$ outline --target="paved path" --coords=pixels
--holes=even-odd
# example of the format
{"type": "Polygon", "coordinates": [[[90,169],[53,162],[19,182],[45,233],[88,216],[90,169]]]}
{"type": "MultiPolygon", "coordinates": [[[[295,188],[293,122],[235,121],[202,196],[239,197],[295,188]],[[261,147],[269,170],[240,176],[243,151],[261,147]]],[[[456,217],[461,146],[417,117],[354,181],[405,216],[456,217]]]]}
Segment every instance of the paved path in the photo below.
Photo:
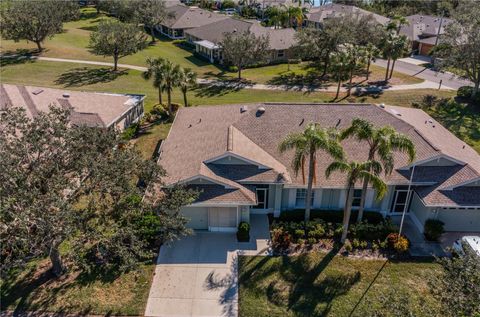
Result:
{"type": "MultiPolygon", "coordinates": [[[[207,84],[240,89],[272,90],[291,91],[316,92],[336,92],[336,86],[334,85],[320,88],[303,86],[283,85],[253,84],[231,81],[220,81],[200,78],[196,81],[200,84],[207,84]]],[[[427,79],[423,83],[415,84],[386,86],[380,87],[384,91],[390,90],[391,91],[419,89],[438,89],[438,82],[427,79]]],[[[56,58],[33,56],[25,56],[25,58],[37,60],[57,62],[74,63],[93,65],[107,66],[112,67],[114,63],[73,59],[56,58]]],[[[119,69],[120,68],[132,69],[140,71],[144,71],[148,68],[140,66],[125,64],[118,64],[119,69]]],[[[443,89],[456,89],[464,84],[460,85],[448,84],[444,81],[443,89]]],[[[396,71],[402,72],[403,64],[418,67],[407,63],[396,62],[396,71]]],[[[375,63],[381,67],[383,61],[379,60],[375,63]]],[[[365,88],[353,87],[352,92],[358,89],[363,89],[365,88]]],[[[343,86],[340,91],[345,92],[347,89],[343,86]]],[[[415,69],[409,73],[416,73],[415,69]]],[[[17,57],[12,55],[12,56],[2,58],[17,57]]],[[[431,76],[429,78],[436,78],[431,76]]]]}
{"type": "Polygon", "coordinates": [[[166,317],[195,316],[200,317],[236,317],[238,313],[238,266],[237,259],[239,254],[264,255],[269,254],[268,242],[269,240],[268,219],[266,215],[251,215],[251,243],[238,243],[234,233],[196,232],[194,236],[189,236],[176,242],[170,246],[161,248],[146,307],[145,316],[166,317]]]}
{"type": "MultiPolygon", "coordinates": [[[[450,73],[440,72],[436,72],[422,66],[416,65],[398,60],[395,64],[395,71],[420,78],[430,82],[436,83],[436,88],[438,88],[439,82],[442,81],[442,88],[447,87],[455,90],[462,86],[473,85],[470,81],[460,78],[450,73]]],[[[382,59],[378,59],[373,63],[386,69],[387,61],[382,59]]]]}

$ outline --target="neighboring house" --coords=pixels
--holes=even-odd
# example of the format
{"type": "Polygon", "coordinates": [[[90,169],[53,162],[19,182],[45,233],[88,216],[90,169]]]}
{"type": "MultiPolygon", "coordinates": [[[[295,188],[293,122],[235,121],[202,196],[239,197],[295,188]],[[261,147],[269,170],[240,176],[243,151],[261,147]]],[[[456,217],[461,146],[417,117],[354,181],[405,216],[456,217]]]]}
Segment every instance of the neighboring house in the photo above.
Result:
{"type": "Polygon", "coordinates": [[[28,116],[32,118],[36,116],[39,112],[44,112],[49,111],[49,106],[54,105],[71,109],[71,122],[75,125],[84,125],[94,127],[101,127],[108,128],[113,127],[121,131],[133,123],[137,122],[143,115],[144,111],[144,95],[115,94],[90,92],[68,91],[61,89],[4,84],[0,84],[0,111],[10,107],[20,107],[25,108],[28,116]]]}
{"type": "Polygon", "coordinates": [[[306,14],[306,18],[305,23],[307,27],[311,27],[319,29],[322,25],[326,19],[333,18],[341,17],[345,15],[350,14],[362,16],[372,16],[378,23],[382,25],[387,25],[391,19],[354,6],[339,4],[328,4],[322,6],[313,8],[306,14]]]}
{"type": "Polygon", "coordinates": [[[220,44],[223,40],[226,33],[243,33],[249,31],[257,37],[266,36],[269,38],[270,52],[269,62],[276,61],[283,61],[292,57],[291,49],[295,43],[294,35],[296,31],[291,28],[279,29],[275,29],[267,27],[263,27],[258,21],[244,20],[230,17],[226,19],[186,31],[185,34],[187,41],[195,45],[196,49],[196,53],[206,58],[212,63],[223,63],[223,59],[220,44]]]}
{"type": "Polygon", "coordinates": [[[227,16],[196,7],[191,7],[181,4],[179,5],[174,5],[167,8],[168,17],[157,29],[164,35],[172,39],[180,39],[184,38],[184,31],[195,28],[215,22],[228,18],[227,16]]]}
{"type": "Polygon", "coordinates": [[[428,55],[430,51],[437,44],[437,36],[445,33],[445,27],[454,21],[451,19],[438,17],[434,16],[422,15],[417,14],[406,17],[410,24],[402,26],[399,33],[407,36],[411,44],[412,50],[416,52],[420,55],[428,55]]]}
{"type": "MultiPolygon", "coordinates": [[[[166,187],[179,183],[200,191],[200,197],[192,204],[181,209],[182,213],[190,219],[190,228],[217,231],[235,231],[240,221],[248,221],[251,213],[272,213],[277,217],[282,212],[305,207],[306,186],[300,172],[297,176],[292,168],[293,151],[280,153],[277,146],[289,133],[303,131],[308,123],[316,122],[321,126],[342,129],[350,125],[353,118],[363,118],[378,126],[389,125],[410,137],[416,147],[417,155],[411,193],[407,192],[412,166],[404,154],[395,153],[395,171],[389,176],[382,175],[388,185],[388,193],[381,201],[375,200],[374,190],[369,188],[366,197],[366,209],[388,215],[400,215],[407,203],[408,216],[422,231],[425,219],[432,218],[443,220],[447,231],[480,231],[480,155],[420,109],[360,104],[266,104],[233,105],[181,108],[177,114],[168,136],[161,146],[158,163],[166,170],[167,175],[163,180],[166,187]]],[[[317,155],[317,181],[314,187],[313,208],[325,210],[339,210],[344,207],[346,191],[344,174],[336,173],[329,179],[324,178],[325,169],[333,160],[320,150],[317,155]]],[[[347,139],[342,144],[349,160],[364,161],[367,157],[367,145],[354,139],[347,139]]],[[[359,206],[361,191],[361,183],[355,190],[354,208],[359,206]]],[[[149,192],[154,197],[160,196],[161,188],[149,192]]]]}

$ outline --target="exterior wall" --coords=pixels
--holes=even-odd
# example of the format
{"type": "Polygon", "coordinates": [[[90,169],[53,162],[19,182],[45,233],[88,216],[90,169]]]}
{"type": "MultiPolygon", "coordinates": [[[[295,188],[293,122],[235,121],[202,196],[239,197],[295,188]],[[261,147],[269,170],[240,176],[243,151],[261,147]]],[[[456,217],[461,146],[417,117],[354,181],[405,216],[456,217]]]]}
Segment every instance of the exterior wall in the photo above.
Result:
{"type": "Polygon", "coordinates": [[[249,223],[250,221],[250,207],[248,206],[239,206],[240,221],[246,222],[249,223]]]}
{"type": "Polygon", "coordinates": [[[173,29],[163,25],[159,26],[161,27],[157,27],[157,31],[158,31],[162,34],[172,39],[181,39],[185,38],[184,30],[182,29],[173,29]]]}
{"type": "Polygon", "coordinates": [[[472,209],[459,209],[441,208],[437,208],[435,214],[435,218],[445,223],[444,227],[445,231],[453,231],[476,232],[480,232],[480,208],[472,209]]]}
{"type": "Polygon", "coordinates": [[[340,200],[342,195],[342,189],[323,189],[322,194],[321,202],[319,208],[324,209],[337,209],[341,208],[341,204],[340,200]]]}
{"type": "Polygon", "coordinates": [[[411,205],[410,206],[410,210],[409,210],[411,218],[417,226],[417,227],[423,234],[424,228],[424,224],[427,219],[432,218],[434,216],[430,208],[425,206],[420,199],[416,193],[414,193],[412,197],[411,205]]]}
{"type": "Polygon", "coordinates": [[[390,185],[388,186],[387,187],[387,193],[384,197],[380,202],[376,202],[380,207],[380,212],[385,215],[391,211],[392,200],[394,199],[394,194],[395,186],[390,185]]]}
{"type": "Polygon", "coordinates": [[[127,112],[117,119],[114,123],[115,128],[120,131],[122,131],[129,127],[131,124],[136,123],[142,116],[143,118],[144,110],[144,99],[140,101],[133,107],[127,112]]]}

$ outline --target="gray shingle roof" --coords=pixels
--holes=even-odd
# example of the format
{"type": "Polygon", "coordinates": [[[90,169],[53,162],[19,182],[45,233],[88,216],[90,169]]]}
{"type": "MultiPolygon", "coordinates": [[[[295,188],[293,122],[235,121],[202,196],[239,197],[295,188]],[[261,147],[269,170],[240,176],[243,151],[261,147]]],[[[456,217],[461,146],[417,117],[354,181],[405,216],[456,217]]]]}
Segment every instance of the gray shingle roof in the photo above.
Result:
{"type": "Polygon", "coordinates": [[[371,15],[379,24],[385,25],[391,20],[388,18],[368,11],[354,6],[339,4],[327,4],[316,8],[312,8],[308,14],[307,12],[307,20],[314,22],[322,23],[326,19],[331,18],[340,17],[346,14],[358,14],[363,16],[367,16],[371,15]]]}
{"type": "MultiPolygon", "coordinates": [[[[416,14],[416,15],[407,16],[406,18],[410,24],[402,26],[400,30],[400,34],[406,35],[411,41],[417,41],[423,38],[428,37],[435,36],[438,34],[438,30],[440,26],[440,17],[416,14]]],[[[439,34],[443,34],[446,26],[453,22],[453,19],[444,18],[442,23],[442,27],[439,34]]]]}
{"type": "MultiPolygon", "coordinates": [[[[354,104],[266,104],[247,104],[248,111],[240,112],[242,105],[233,105],[183,108],[178,112],[168,137],[162,145],[159,163],[166,169],[168,176],[163,180],[168,184],[208,173],[208,177],[232,181],[233,187],[242,188],[241,180],[252,180],[277,182],[280,174],[284,183],[303,186],[303,180],[301,175],[296,176],[291,166],[293,151],[282,153],[278,152],[278,145],[288,133],[302,131],[308,123],[315,122],[324,127],[336,127],[340,129],[347,127],[354,118],[363,118],[378,126],[390,125],[398,131],[409,136],[416,145],[417,162],[445,155],[467,163],[455,169],[448,167],[433,176],[426,170],[419,169],[418,178],[445,183],[442,187],[435,186],[434,191],[478,177],[480,173],[480,155],[438,124],[433,128],[422,120],[432,120],[423,110],[388,106],[383,109],[374,105],[354,104]],[[269,170],[262,171],[253,165],[246,165],[244,169],[236,165],[229,170],[227,166],[219,167],[211,162],[207,164],[205,162],[230,152],[269,167],[269,170]],[[265,107],[265,112],[260,115],[256,112],[259,106],[265,107]],[[228,146],[232,139],[237,148],[228,146]]],[[[317,187],[345,187],[345,176],[336,172],[329,180],[323,176],[326,168],[333,160],[326,154],[320,151],[317,156],[317,187]]],[[[395,171],[389,176],[382,176],[390,184],[408,183],[408,174],[399,169],[409,165],[407,155],[399,153],[395,153],[395,171]]],[[[342,144],[349,160],[365,161],[367,157],[367,145],[354,139],[346,139],[342,144]]]]}
{"type": "Polygon", "coordinates": [[[207,24],[226,19],[228,18],[227,16],[196,7],[189,7],[181,4],[179,5],[174,5],[167,8],[167,11],[171,16],[166,19],[162,24],[168,27],[176,29],[186,29],[199,27],[207,24]]]}

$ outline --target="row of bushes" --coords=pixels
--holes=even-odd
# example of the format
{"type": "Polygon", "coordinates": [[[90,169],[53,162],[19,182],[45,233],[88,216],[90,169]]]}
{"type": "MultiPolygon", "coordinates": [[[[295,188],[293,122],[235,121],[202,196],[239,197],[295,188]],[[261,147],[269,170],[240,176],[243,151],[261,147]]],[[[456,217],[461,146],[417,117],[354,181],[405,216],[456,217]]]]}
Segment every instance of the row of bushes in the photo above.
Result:
{"type": "MultiPolygon", "coordinates": [[[[323,220],[324,222],[339,223],[343,223],[343,210],[325,210],[315,209],[311,210],[310,219],[314,220],[317,219],[323,220]]],[[[295,209],[293,210],[288,210],[281,213],[279,219],[281,221],[294,221],[299,222],[304,220],[305,209],[295,209]]],[[[365,211],[363,217],[363,219],[367,221],[371,224],[377,224],[382,223],[384,219],[383,215],[377,212],[365,211]]],[[[350,219],[350,223],[356,222],[358,214],[358,210],[352,210],[350,219]]]]}
{"type": "Polygon", "coordinates": [[[409,245],[408,239],[403,236],[400,236],[396,233],[391,233],[383,240],[379,240],[368,242],[364,240],[354,239],[351,241],[347,239],[344,245],[345,251],[350,252],[354,250],[370,249],[375,252],[382,250],[386,251],[389,250],[393,250],[399,253],[404,253],[408,251],[409,245]]]}

